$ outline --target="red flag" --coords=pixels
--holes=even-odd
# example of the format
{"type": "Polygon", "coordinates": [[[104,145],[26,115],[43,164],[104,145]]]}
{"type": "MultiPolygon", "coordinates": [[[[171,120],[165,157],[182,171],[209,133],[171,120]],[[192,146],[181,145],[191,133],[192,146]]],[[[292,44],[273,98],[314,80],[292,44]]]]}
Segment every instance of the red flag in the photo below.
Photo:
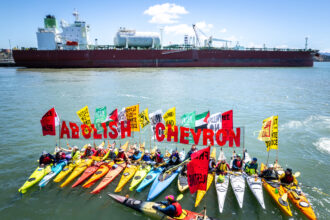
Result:
{"type": "Polygon", "coordinates": [[[115,110],[110,113],[107,117],[105,121],[106,122],[108,122],[112,120],[112,121],[116,122],[117,125],[119,121],[118,120],[118,112],[116,108],[115,110]]]}
{"type": "Polygon", "coordinates": [[[188,183],[190,191],[191,194],[195,193],[198,190],[205,190],[206,192],[207,184],[207,180],[209,163],[210,151],[210,146],[208,147],[200,150],[196,152],[191,155],[191,160],[192,161],[187,164],[187,171],[188,183]]]}
{"type": "Polygon", "coordinates": [[[43,136],[50,135],[56,135],[55,126],[55,117],[56,115],[55,110],[56,109],[52,108],[43,116],[40,122],[42,127],[43,136]]]}
{"type": "Polygon", "coordinates": [[[222,129],[227,129],[225,130],[233,129],[233,110],[229,110],[229,111],[222,113],[222,129]]]}
{"type": "Polygon", "coordinates": [[[206,116],[203,121],[206,123],[208,122],[208,118],[210,117],[210,113],[209,110],[206,116]]]}

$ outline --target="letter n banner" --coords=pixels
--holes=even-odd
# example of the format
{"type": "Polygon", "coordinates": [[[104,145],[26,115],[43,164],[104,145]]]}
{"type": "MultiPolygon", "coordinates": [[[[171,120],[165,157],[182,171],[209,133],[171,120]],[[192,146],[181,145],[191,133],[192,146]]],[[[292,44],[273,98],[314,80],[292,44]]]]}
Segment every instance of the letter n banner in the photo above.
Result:
{"type": "Polygon", "coordinates": [[[191,194],[195,193],[197,190],[201,190],[206,191],[207,185],[208,168],[209,164],[210,150],[210,146],[208,147],[200,150],[196,152],[191,155],[191,162],[188,163],[187,167],[187,171],[188,183],[190,191],[191,194]]]}

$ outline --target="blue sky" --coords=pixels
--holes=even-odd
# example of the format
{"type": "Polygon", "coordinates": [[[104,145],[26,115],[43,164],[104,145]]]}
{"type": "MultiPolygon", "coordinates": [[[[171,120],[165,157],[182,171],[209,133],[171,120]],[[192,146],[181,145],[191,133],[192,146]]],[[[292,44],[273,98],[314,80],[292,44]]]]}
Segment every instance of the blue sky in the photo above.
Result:
{"type": "Polygon", "coordinates": [[[79,11],[81,19],[85,20],[91,27],[91,39],[98,38],[99,44],[113,44],[113,38],[118,28],[122,26],[140,31],[159,32],[160,27],[164,28],[164,44],[173,43],[183,43],[183,37],[184,33],[192,34],[191,24],[196,23],[209,36],[235,41],[239,41],[241,45],[258,47],[264,44],[269,47],[304,48],[305,35],[309,37],[309,47],[323,51],[330,51],[330,0],[313,1],[309,0],[233,0],[229,1],[217,0],[194,1],[190,0],[172,1],[138,0],[133,1],[79,0],[58,0],[54,1],[28,0],[12,0],[1,3],[0,24],[1,31],[0,38],[0,48],[9,48],[9,38],[13,46],[37,47],[36,34],[37,28],[43,26],[43,19],[46,14],[54,14],[59,21],[63,19],[71,23],[74,19],[72,15],[74,7],[79,11]]]}

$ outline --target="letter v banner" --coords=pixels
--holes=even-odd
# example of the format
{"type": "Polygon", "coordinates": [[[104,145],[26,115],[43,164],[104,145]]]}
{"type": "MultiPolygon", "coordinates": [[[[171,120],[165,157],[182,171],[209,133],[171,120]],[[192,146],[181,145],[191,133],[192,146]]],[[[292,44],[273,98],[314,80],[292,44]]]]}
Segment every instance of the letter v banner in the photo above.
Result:
{"type": "Polygon", "coordinates": [[[191,194],[195,193],[197,190],[201,190],[206,191],[207,185],[208,168],[209,164],[210,152],[210,146],[208,147],[200,150],[196,152],[191,155],[191,160],[187,165],[187,171],[188,183],[190,191],[191,194]]]}

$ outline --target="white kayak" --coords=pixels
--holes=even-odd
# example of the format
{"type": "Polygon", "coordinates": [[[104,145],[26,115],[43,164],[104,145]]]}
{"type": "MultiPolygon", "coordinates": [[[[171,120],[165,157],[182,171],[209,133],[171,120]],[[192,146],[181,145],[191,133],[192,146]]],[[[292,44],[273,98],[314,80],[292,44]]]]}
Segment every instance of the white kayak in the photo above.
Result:
{"type": "MultiPolygon", "coordinates": [[[[241,209],[243,206],[244,195],[245,189],[245,179],[242,173],[242,172],[237,171],[233,171],[233,174],[230,175],[230,182],[236,198],[241,209]]],[[[234,158],[233,156],[231,163],[231,165],[232,165],[234,158]]]]}
{"type": "MultiPolygon", "coordinates": [[[[261,178],[256,176],[251,176],[247,175],[244,171],[244,176],[250,189],[263,209],[265,209],[264,196],[263,197],[262,183],[261,178]]],[[[251,160],[251,158],[249,154],[245,151],[244,154],[244,163],[250,162],[251,160]]]]}
{"type": "MultiPolygon", "coordinates": [[[[219,212],[222,213],[223,211],[225,200],[229,184],[229,176],[227,175],[226,174],[225,179],[223,183],[218,183],[218,175],[215,175],[215,186],[217,194],[218,200],[219,212]]],[[[225,159],[227,159],[226,158],[222,150],[221,149],[220,154],[218,160],[219,161],[225,159]]]]}

